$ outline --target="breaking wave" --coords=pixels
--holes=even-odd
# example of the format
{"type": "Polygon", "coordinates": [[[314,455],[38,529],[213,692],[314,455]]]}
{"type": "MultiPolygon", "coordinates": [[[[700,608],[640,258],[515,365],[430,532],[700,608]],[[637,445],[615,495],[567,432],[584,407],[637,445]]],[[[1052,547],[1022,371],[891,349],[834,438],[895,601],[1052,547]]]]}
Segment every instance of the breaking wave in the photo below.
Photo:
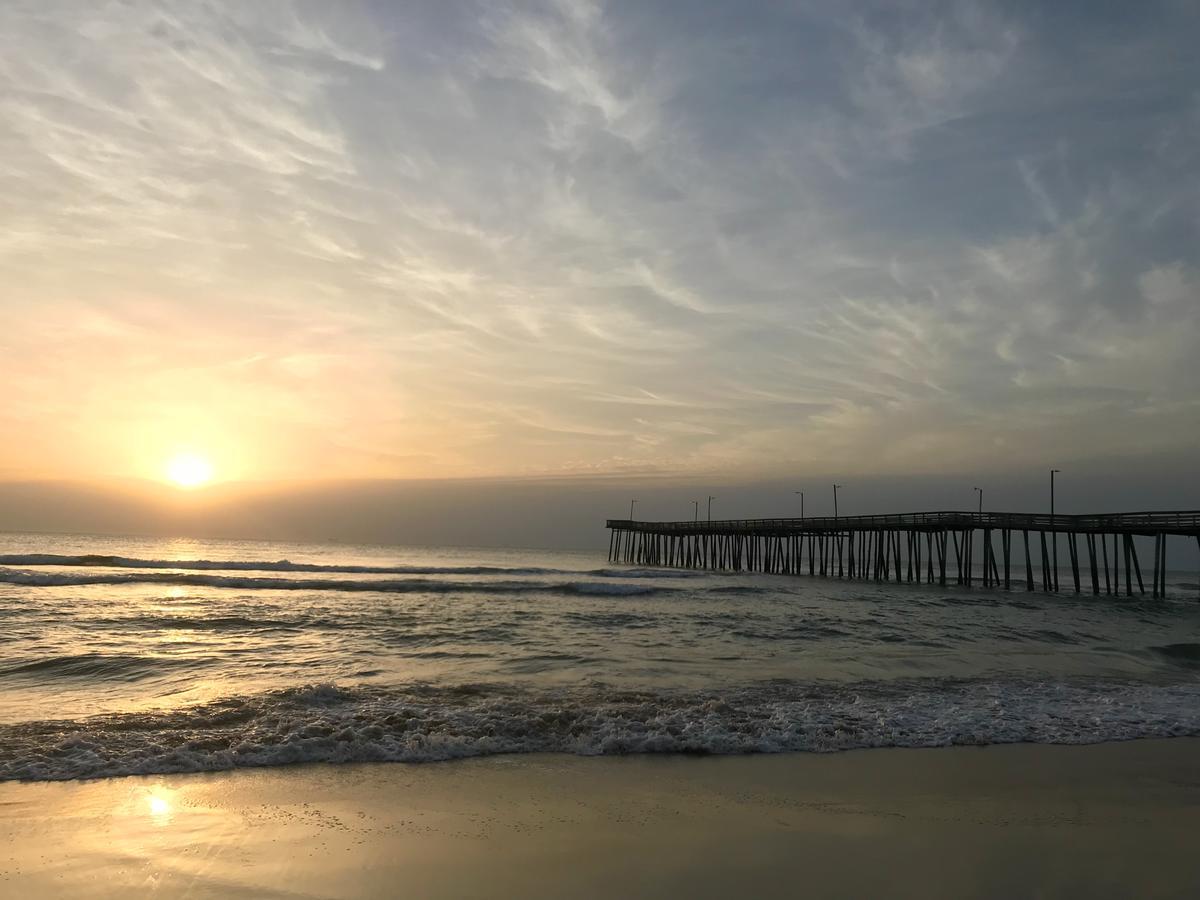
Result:
{"type": "Polygon", "coordinates": [[[83,567],[105,567],[135,569],[161,569],[195,571],[247,571],[394,575],[530,575],[563,574],[566,570],[536,567],[463,566],[398,565],[394,566],[375,566],[340,564],[297,563],[288,560],[266,561],[149,559],[96,554],[74,555],[46,554],[0,554],[0,566],[83,567]]]}
{"type": "Polygon", "coordinates": [[[392,579],[295,578],[150,571],[118,572],[49,572],[0,568],[0,583],[34,587],[87,585],[157,584],[179,586],[199,586],[248,590],[289,590],[406,593],[536,594],[543,593],[595,595],[634,595],[670,592],[674,588],[645,584],[620,584],[584,581],[457,581],[414,578],[392,579]]]}
{"type": "Polygon", "coordinates": [[[928,747],[1026,742],[1068,744],[1200,734],[1200,684],[1154,685],[1121,681],[915,680],[892,682],[795,684],[776,682],[720,691],[638,692],[589,688],[537,692],[505,685],[415,686],[393,691],[320,684],[219,701],[169,712],[116,714],[75,721],[44,721],[0,726],[0,780],[49,780],[216,770],[301,763],[420,762],[507,753],[558,752],[586,755],[646,753],[742,754],[799,751],[823,752],[876,747],[928,747]]]}
{"type": "MultiPolygon", "coordinates": [[[[289,560],[263,561],[195,559],[191,560],[153,559],[96,554],[74,555],[49,554],[0,554],[0,567],[101,568],[144,570],[167,570],[178,573],[201,572],[248,572],[305,573],[339,575],[462,576],[505,576],[509,577],[562,575],[612,579],[703,579],[709,574],[701,571],[629,567],[611,567],[582,571],[541,567],[396,565],[382,566],[293,562],[289,560]]],[[[0,582],[19,584],[62,585],[68,584],[113,583],[111,575],[59,575],[44,572],[44,577],[34,580],[38,572],[22,574],[21,580],[0,568],[0,582]]],[[[131,574],[122,580],[135,580],[131,574]]]]}
{"type": "Polygon", "coordinates": [[[1200,667],[1200,643],[1175,643],[1166,645],[1151,647],[1151,650],[1180,665],[1196,667],[1200,667]]]}

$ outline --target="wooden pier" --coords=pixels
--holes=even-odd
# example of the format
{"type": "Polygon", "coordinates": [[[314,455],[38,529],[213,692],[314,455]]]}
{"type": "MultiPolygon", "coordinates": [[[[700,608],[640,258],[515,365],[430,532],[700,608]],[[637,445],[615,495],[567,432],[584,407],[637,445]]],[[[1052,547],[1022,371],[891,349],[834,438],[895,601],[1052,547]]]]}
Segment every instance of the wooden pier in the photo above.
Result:
{"type": "Polygon", "coordinates": [[[662,522],[607,520],[610,532],[609,561],[635,565],[832,577],[864,580],[1011,588],[1015,582],[1028,590],[1059,591],[1058,535],[1064,535],[1072,590],[1097,594],[1146,594],[1146,576],[1154,597],[1166,596],[1167,536],[1194,538],[1200,548],[1200,511],[1182,511],[1079,515],[947,511],[869,516],[662,522]],[[1144,570],[1139,558],[1135,538],[1153,538],[1153,559],[1144,570]]]}

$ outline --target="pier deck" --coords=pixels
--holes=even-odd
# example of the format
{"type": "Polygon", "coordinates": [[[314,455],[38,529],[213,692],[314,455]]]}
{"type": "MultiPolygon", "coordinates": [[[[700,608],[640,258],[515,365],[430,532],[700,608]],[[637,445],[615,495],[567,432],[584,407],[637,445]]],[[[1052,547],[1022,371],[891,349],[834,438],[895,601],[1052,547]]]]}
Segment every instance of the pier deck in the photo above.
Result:
{"type": "Polygon", "coordinates": [[[884,515],[662,522],[610,519],[609,561],[641,565],[733,571],[816,575],[882,581],[971,584],[1009,588],[1022,580],[1027,590],[1059,591],[1058,535],[1065,536],[1072,588],[1080,593],[1089,574],[1091,593],[1120,594],[1123,573],[1126,594],[1146,593],[1135,537],[1154,540],[1151,595],[1165,596],[1167,536],[1194,538],[1200,548],[1200,511],[1162,511],[1076,515],[1027,513],[939,511],[884,515]],[[1020,533],[1019,560],[1012,547],[1013,535],[1020,533]],[[1022,563],[1023,572],[1012,573],[1016,561],[1022,563]],[[1033,577],[1036,564],[1041,579],[1033,577]]]}

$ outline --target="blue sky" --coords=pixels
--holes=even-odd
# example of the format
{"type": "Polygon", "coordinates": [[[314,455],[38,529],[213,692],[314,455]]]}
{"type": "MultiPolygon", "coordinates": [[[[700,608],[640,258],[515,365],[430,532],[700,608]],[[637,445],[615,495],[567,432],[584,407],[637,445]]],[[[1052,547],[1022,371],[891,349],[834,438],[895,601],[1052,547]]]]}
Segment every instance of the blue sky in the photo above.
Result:
{"type": "Polygon", "coordinates": [[[0,7],[0,376],[7,390],[0,428],[24,438],[0,449],[0,478],[152,476],[180,448],[205,453],[228,479],[279,479],[688,473],[765,478],[796,470],[887,475],[1105,459],[1177,457],[1200,439],[1200,54],[1200,8],[1194,4],[992,3],[62,3],[14,1],[0,7]]]}

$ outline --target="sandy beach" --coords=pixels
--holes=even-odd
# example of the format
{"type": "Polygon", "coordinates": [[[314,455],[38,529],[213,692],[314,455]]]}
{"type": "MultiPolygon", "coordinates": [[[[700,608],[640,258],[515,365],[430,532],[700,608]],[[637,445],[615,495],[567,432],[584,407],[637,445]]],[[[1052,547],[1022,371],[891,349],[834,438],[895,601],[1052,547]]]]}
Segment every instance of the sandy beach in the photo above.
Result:
{"type": "Polygon", "coordinates": [[[914,897],[1190,897],[1200,892],[1200,739],[1180,739],[1083,746],[1007,746],[714,758],[511,756],[422,765],[307,766],[193,775],[0,785],[0,895],[15,897],[334,897],[891,896],[914,897]]]}

